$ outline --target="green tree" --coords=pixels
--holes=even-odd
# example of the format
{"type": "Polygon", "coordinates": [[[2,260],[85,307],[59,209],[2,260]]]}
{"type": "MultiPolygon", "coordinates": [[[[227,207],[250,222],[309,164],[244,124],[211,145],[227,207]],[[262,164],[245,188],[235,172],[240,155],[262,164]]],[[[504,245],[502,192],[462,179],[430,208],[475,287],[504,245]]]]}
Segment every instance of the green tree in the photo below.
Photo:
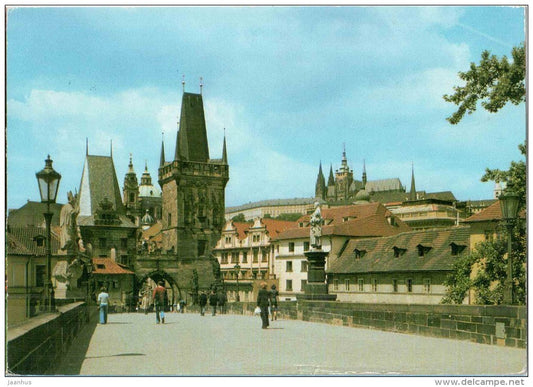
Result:
{"type": "Polygon", "coordinates": [[[295,213],[283,213],[273,219],[287,221],[295,221],[299,219],[302,215],[303,214],[295,213]]]}
{"type": "Polygon", "coordinates": [[[482,52],[480,64],[477,66],[473,61],[468,72],[459,72],[459,78],[465,81],[465,86],[454,86],[454,94],[442,96],[445,100],[459,106],[457,111],[446,119],[452,124],[458,124],[466,113],[471,114],[477,109],[478,100],[487,111],[494,113],[498,111],[509,102],[517,105],[525,101],[526,91],[525,87],[526,59],[525,47],[523,43],[521,45],[512,49],[512,64],[505,55],[501,59],[487,51],[482,52]]]}
{"type": "MultiPolygon", "coordinates": [[[[460,258],[454,263],[453,272],[446,278],[445,283],[447,290],[446,295],[443,299],[442,303],[461,303],[469,290],[473,289],[476,295],[475,304],[500,304],[503,300],[503,285],[507,275],[507,247],[508,229],[502,225],[500,232],[501,237],[493,241],[488,241],[478,244],[470,254],[460,258]],[[477,273],[472,276],[472,269],[475,265],[477,273]]],[[[512,239],[513,285],[514,302],[520,304],[525,304],[526,296],[526,278],[525,265],[527,257],[527,239],[526,230],[520,216],[511,230],[512,239]]],[[[524,161],[513,162],[507,171],[487,169],[481,180],[485,182],[489,181],[502,182],[506,184],[506,190],[516,192],[520,198],[519,211],[526,208],[526,191],[527,169],[524,161]]],[[[520,152],[525,156],[527,152],[526,143],[519,145],[520,152]]]]}
{"type": "Polygon", "coordinates": [[[243,213],[239,213],[239,214],[233,217],[232,216],[232,221],[237,222],[246,222],[246,221],[245,217],[243,213]]]}

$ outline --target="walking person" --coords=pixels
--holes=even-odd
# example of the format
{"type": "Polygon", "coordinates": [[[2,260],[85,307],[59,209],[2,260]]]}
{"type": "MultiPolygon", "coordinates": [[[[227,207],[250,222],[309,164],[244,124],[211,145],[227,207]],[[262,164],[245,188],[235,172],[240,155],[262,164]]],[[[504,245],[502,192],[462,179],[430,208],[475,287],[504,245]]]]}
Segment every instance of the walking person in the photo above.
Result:
{"type": "Polygon", "coordinates": [[[154,300],[154,304],[156,315],[156,323],[159,324],[160,322],[165,323],[164,311],[165,307],[165,298],[166,290],[164,286],[164,281],[160,281],[157,286],[153,291],[152,297],[154,300]]]}
{"type": "Polygon", "coordinates": [[[214,316],[216,315],[216,311],[218,299],[217,295],[215,292],[215,290],[213,290],[209,298],[209,303],[212,308],[212,316],[214,316]]]}
{"type": "Polygon", "coordinates": [[[105,287],[102,287],[97,299],[98,300],[99,308],[99,315],[100,324],[106,324],[107,322],[108,310],[109,299],[109,295],[107,292],[105,287]]]}
{"type": "Polygon", "coordinates": [[[260,314],[262,322],[262,329],[267,329],[269,325],[268,312],[270,298],[270,294],[267,288],[267,284],[264,282],[261,283],[261,288],[258,293],[257,300],[257,306],[259,306],[261,310],[260,314]]]}
{"type": "Polygon", "coordinates": [[[276,288],[276,286],[274,283],[271,287],[270,295],[271,313],[271,319],[272,321],[277,320],[278,304],[278,299],[279,293],[276,288]]]}
{"type": "Polygon", "coordinates": [[[221,314],[226,314],[226,306],[227,298],[225,293],[224,292],[220,292],[218,295],[218,306],[220,307],[219,310],[221,314]]]}
{"type": "Polygon", "coordinates": [[[205,315],[205,311],[208,299],[207,295],[205,292],[201,292],[201,293],[199,296],[199,303],[201,316],[203,316],[205,315]]]}

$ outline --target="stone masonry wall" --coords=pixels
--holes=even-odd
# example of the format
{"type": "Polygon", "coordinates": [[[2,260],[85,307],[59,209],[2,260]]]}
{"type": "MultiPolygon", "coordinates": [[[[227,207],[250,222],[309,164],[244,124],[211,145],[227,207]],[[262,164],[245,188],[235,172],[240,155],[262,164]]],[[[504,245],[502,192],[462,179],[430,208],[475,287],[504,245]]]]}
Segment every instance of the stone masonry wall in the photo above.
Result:
{"type": "MultiPolygon", "coordinates": [[[[381,330],[469,341],[478,343],[522,348],[526,348],[527,342],[527,309],[523,306],[481,306],[459,305],[410,305],[388,304],[364,304],[333,302],[309,301],[299,301],[295,302],[279,302],[279,318],[292,319],[361,328],[377,329],[381,330]]],[[[228,308],[229,313],[246,314],[251,314],[256,303],[229,303],[228,308]]]]}

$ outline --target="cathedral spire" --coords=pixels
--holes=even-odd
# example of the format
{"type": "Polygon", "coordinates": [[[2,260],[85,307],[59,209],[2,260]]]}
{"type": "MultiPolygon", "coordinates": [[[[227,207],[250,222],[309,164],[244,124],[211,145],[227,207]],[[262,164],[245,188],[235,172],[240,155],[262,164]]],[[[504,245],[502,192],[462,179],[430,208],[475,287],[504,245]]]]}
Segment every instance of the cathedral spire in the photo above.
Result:
{"type": "Polygon", "coordinates": [[[160,166],[163,166],[165,163],[164,143],[164,133],[162,133],[162,142],[161,149],[160,162],[160,166]]]}
{"type": "Polygon", "coordinates": [[[415,184],[414,169],[414,165],[412,162],[412,172],[411,187],[410,191],[409,200],[411,200],[412,201],[417,199],[416,189],[415,184]]]}
{"type": "Polygon", "coordinates": [[[322,169],[321,161],[320,160],[319,169],[316,185],[315,188],[315,197],[317,198],[321,198],[325,200],[326,196],[326,189],[325,180],[322,169]]]}
{"type": "Polygon", "coordinates": [[[113,147],[112,138],[110,141],[110,156],[112,159],[113,155],[113,147]]]}
{"type": "Polygon", "coordinates": [[[362,178],[363,188],[365,188],[366,187],[367,179],[366,169],[365,160],[363,160],[363,169],[362,178]]]}
{"type": "Polygon", "coordinates": [[[88,156],[89,155],[88,150],[89,149],[88,146],[88,139],[86,136],[86,156],[88,156]]]}
{"type": "Polygon", "coordinates": [[[132,160],[132,153],[130,153],[128,169],[128,173],[135,173],[134,170],[132,160]]]}
{"type": "Polygon", "coordinates": [[[223,164],[228,164],[227,159],[226,139],[225,132],[225,127],[224,129],[224,138],[223,143],[222,160],[223,164]]]}
{"type": "Polygon", "coordinates": [[[335,184],[335,182],[333,172],[332,166],[330,163],[330,170],[328,180],[328,187],[330,186],[334,186],[335,184]]]}

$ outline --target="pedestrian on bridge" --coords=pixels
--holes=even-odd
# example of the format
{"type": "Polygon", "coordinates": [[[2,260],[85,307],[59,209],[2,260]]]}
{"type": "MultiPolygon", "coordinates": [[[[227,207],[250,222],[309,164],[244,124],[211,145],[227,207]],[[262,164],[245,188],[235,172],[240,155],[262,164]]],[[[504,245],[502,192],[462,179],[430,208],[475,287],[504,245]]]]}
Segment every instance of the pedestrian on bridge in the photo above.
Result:
{"type": "Polygon", "coordinates": [[[100,324],[106,324],[107,322],[108,310],[109,299],[109,295],[107,292],[105,287],[102,287],[97,299],[99,304],[99,311],[100,311],[99,315],[100,324]]]}
{"type": "Polygon", "coordinates": [[[220,307],[219,310],[221,314],[226,314],[226,306],[227,298],[225,292],[224,293],[223,291],[218,294],[218,306],[220,307]]]}
{"type": "Polygon", "coordinates": [[[209,298],[209,303],[212,308],[212,316],[215,316],[216,314],[216,310],[218,299],[218,297],[215,291],[216,290],[212,290],[211,294],[209,298]]]}
{"type": "Polygon", "coordinates": [[[154,290],[152,296],[154,300],[154,303],[156,315],[156,322],[158,325],[161,321],[164,325],[165,321],[164,312],[165,308],[166,290],[164,286],[164,281],[160,281],[157,286],[154,290]]]}
{"type": "Polygon", "coordinates": [[[274,283],[271,287],[270,295],[271,313],[271,319],[272,321],[277,320],[278,302],[278,297],[279,293],[276,288],[276,286],[274,283]]]}
{"type": "Polygon", "coordinates": [[[199,303],[201,316],[204,316],[207,303],[208,300],[207,295],[205,292],[201,292],[201,293],[199,296],[199,303]]]}
{"type": "Polygon", "coordinates": [[[270,294],[267,288],[267,283],[262,281],[261,288],[258,293],[257,300],[257,306],[259,306],[261,310],[260,314],[262,322],[262,329],[267,329],[269,325],[268,311],[270,300],[270,294]]]}

